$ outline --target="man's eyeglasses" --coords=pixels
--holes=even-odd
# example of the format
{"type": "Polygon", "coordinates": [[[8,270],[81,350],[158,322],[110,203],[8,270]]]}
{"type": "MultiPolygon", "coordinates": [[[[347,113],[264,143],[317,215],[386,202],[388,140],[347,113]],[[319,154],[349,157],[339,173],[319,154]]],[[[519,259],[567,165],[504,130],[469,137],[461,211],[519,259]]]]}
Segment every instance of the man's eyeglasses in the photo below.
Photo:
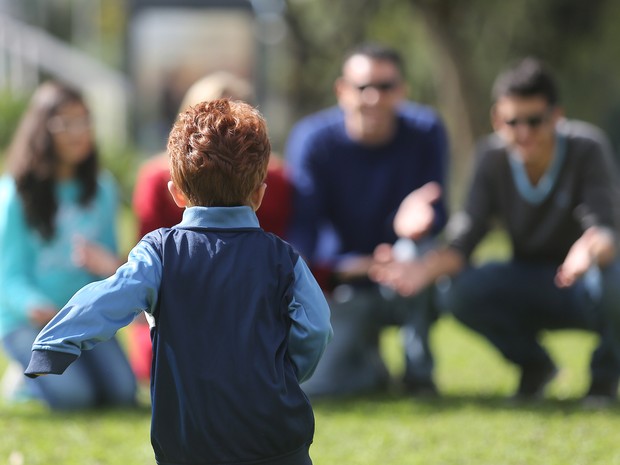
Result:
{"type": "Polygon", "coordinates": [[[527,126],[531,129],[535,129],[539,127],[548,120],[550,116],[549,112],[539,114],[531,115],[518,118],[513,118],[509,120],[505,120],[505,124],[513,128],[515,128],[521,125],[527,126]]]}
{"type": "Polygon", "coordinates": [[[398,80],[394,80],[390,81],[387,81],[371,83],[363,84],[360,85],[349,82],[347,83],[352,87],[353,87],[359,91],[360,93],[364,91],[369,88],[372,88],[380,92],[388,92],[393,90],[398,87],[402,83],[398,80]]]}

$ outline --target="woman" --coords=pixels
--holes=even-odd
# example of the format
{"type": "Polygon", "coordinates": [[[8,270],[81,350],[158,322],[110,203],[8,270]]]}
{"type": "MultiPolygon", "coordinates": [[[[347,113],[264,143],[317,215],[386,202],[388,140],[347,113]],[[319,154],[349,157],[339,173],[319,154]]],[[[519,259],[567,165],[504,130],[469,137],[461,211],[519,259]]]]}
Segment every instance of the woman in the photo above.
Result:
{"type": "MultiPolygon", "coordinates": [[[[25,367],[30,357],[31,345],[39,331],[82,285],[110,275],[118,263],[116,257],[115,218],[117,210],[116,185],[110,175],[99,171],[89,112],[80,93],[57,82],[46,82],[37,89],[19,126],[8,152],[7,173],[0,181],[0,338],[9,357],[25,367]]],[[[27,381],[30,394],[44,401],[53,409],[75,409],[106,405],[130,405],[135,403],[136,382],[123,351],[116,340],[112,339],[85,353],[64,375],[27,381]]]]}

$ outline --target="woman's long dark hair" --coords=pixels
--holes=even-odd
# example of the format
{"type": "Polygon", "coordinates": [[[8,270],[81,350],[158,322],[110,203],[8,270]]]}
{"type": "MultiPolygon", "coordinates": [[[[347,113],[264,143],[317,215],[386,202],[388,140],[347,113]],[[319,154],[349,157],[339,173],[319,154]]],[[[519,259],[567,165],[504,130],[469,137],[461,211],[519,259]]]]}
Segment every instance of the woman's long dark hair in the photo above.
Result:
{"type": "MultiPolygon", "coordinates": [[[[49,240],[54,236],[56,228],[55,220],[58,204],[55,192],[58,157],[54,149],[53,136],[48,128],[48,121],[56,115],[60,107],[68,103],[79,103],[86,107],[82,95],[75,89],[60,83],[51,81],[42,84],[35,92],[16,132],[8,152],[8,171],[15,180],[18,193],[22,199],[27,223],[39,232],[44,239],[49,240]]],[[[81,188],[79,203],[86,206],[96,194],[97,185],[98,158],[94,143],[91,152],[87,158],[76,167],[76,178],[81,188]]]]}

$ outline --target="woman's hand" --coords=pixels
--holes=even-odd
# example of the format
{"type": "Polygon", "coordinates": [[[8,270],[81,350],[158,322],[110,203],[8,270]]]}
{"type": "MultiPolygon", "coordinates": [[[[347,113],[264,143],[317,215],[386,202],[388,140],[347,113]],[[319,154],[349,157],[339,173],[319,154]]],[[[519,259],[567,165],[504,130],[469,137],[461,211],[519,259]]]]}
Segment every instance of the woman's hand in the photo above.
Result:
{"type": "Polygon", "coordinates": [[[94,274],[103,278],[108,277],[115,273],[117,269],[122,263],[118,257],[100,245],[89,241],[79,235],[74,238],[74,243],[72,257],[73,262],[78,266],[83,268],[94,274]]]}
{"type": "Polygon", "coordinates": [[[38,328],[42,328],[56,315],[57,309],[50,307],[39,307],[31,309],[28,316],[31,322],[34,326],[38,328]]]}

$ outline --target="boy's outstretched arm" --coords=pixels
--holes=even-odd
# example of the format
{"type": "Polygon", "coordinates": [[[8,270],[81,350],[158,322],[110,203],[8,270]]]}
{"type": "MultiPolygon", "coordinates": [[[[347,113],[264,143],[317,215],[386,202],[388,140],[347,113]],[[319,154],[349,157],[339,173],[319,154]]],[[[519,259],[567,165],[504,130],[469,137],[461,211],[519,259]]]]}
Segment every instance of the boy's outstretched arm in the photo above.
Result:
{"type": "Polygon", "coordinates": [[[289,307],[289,312],[292,322],[289,334],[289,354],[297,370],[298,379],[300,383],[311,377],[328,343],[334,334],[330,322],[330,310],[322,291],[303,259],[300,256],[295,266],[295,281],[292,300],[289,307]]]}
{"type": "Polygon", "coordinates": [[[102,281],[92,283],[84,287],[74,295],[61,311],[44,327],[35,340],[29,365],[25,371],[26,376],[35,377],[46,374],[62,374],[69,365],[78,358],[82,351],[92,349],[97,343],[110,339],[121,328],[129,324],[142,310],[151,313],[155,308],[161,277],[161,260],[152,247],[143,241],[130,252],[128,262],[121,266],[113,276],[102,281]]]}

